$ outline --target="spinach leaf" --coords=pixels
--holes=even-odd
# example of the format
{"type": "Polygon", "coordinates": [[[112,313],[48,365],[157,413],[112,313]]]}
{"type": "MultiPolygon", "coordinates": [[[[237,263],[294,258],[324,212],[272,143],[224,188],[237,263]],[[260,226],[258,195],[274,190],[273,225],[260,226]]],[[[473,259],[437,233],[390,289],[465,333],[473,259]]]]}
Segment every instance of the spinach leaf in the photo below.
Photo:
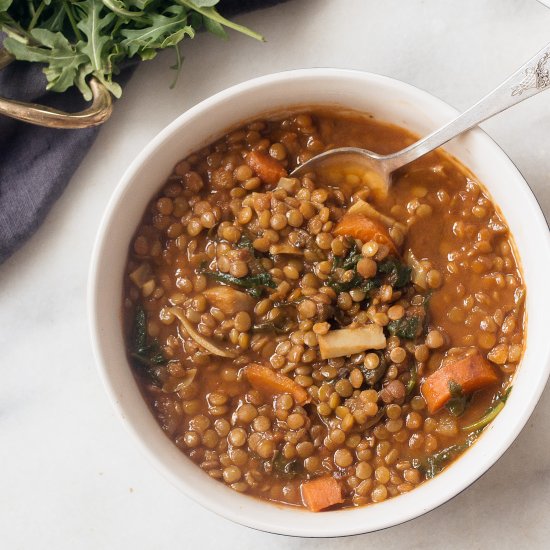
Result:
{"type": "Polygon", "coordinates": [[[505,390],[504,394],[497,395],[491,407],[489,407],[482,417],[477,421],[467,426],[462,427],[462,430],[467,432],[478,431],[486,427],[491,421],[495,419],[503,408],[507,400],[512,389],[512,385],[505,390]]]}
{"type": "Polygon", "coordinates": [[[359,367],[363,375],[365,383],[371,387],[375,385],[384,375],[388,367],[386,360],[382,352],[374,352],[379,358],[379,362],[378,366],[374,369],[367,369],[362,362],[359,367]]]}
{"type": "Polygon", "coordinates": [[[348,291],[354,288],[358,288],[368,294],[385,283],[390,285],[396,289],[402,289],[409,284],[411,280],[411,268],[403,264],[396,257],[390,257],[378,264],[376,276],[366,280],[357,273],[357,264],[362,257],[361,252],[355,243],[344,258],[335,257],[333,261],[333,272],[338,268],[354,271],[354,276],[350,281],[342,282],[330,277],[327,283],[337,293],[348,291]]]}
{"type": "Polygon", "coordinates": [[[238,248],[250,250],[249,251],[253,256],[255,256],[256,252],[256,250],[254,249],[252,240],[249,235],[243,233],[236,245],[238,248]]]}
{"type": "Polygon", "coordinates": [[[445,406],[451,415],[457,417],[461,416],[464,412],[468,403],[468,397],[464,393],[462,388],[460,384],[456,383],[454,380],[450,380],[448,386],[451,397],[445,406]]]}
{"type": "Polygon", "coordinates": [[[273,472],[277,477],[281,477],[291,479],[303,473],[303,465],[301,461],[295,460],[287,460],[281,452],[277,451],[274,456],[272,463],[272,468],[273,472]]]}
{"type": "Polygon", "coordinates": [[[400,319],[391,321],[387,324],[387,329],[390,334],[402,338],[411,340],[416,338],[418,334],[418,330],[420,326],[420,319],[416,316],[412,316],[410,317],[404,317],[400,319]]]}
{"type": "Polygon", "coordinates": [[[360,287],[364,280],[361,276],[355,273],[354,277],[349,281],[336,281],[332,278],[328,278],[327,285],[330,287],[338,294],[342,292],[346,292],[355,288],[360,287]]]}
{"type": "Polygon", "coordinates": [[[237,244],[236,243],[237,248],[249,250],[248,251],[250,255],[249,262],[250,267],[252,268],[251,271],[259,273],[265,272],[264,268],[261,261],[262,254],[260,253],[254,248],[252,239],[249,234],[243,233],[237,244]]]}
{"type": "Polygon", "coordinates": [[[418,469],[425,475],[426,479],[431,479],[443,470],[447,465],[451,461],[473,444],[479,435],[481,430],[476,431],[471,433],[463,443],[452,445],[436,453],[424,460],[417,459],[413,459],[412,463],[413,467],[418,469]]]}
{"type": "Polygon", "coordinates": [[[357,264],[362,257],[361,252],[356,243],[354,241],[352,246],[345,257],[342,262],[341,267],[346,270],[350,270],[351,269],[356,270],[357,264]]]}
{"type": "Polygon", "coordinates": [[[366,279],[359,285],[359,289],[368,294],[372,291],[380,287],[381,285],[381,281],[377,278],[373,278],[369,279],[366,279]]]}
{"type": "Polygon", "coordinates": [[[252,297],[259,298],[263,294],[264,287],[277,288],[277,286],[270,273],[261,273],[238,278],[226,273],[201,269],[200,272],[212,279],[216,281],[244,288],[252,297]]]}
{"type": "Polygon", "coordinates": [[[133,360],[133,366],[152,381],[156,385],[160,385],[160,381],[158,377],[158,367],[167,363],[167,362],[157,341],[149,342],[147,332],[147,315],[143,306],[137,306],[135,312],[131,335],[132,345],[130,356],[133,360]]]}
{"type": "Polygon", "coordinates": [[[417,366],[415,362],[410,368],[410,376],[408,381],[406,385],[406,395],[410,395],[412,393],[418,382],[418,375],[417,366]]]}
{"type": "Polygon", "coordinates": [[[363,282],[363,278],[356,271],[358,261],[361,259],[361,254],[357,245],[354,241],[352,246],[344,257],[334,256],[333,260],[332,273],[341,268],[347,271],[351,270],[354,271],[354,277],[349,281],[338,281],[331,275],[326,284],[333,289],[337,294],[348,291],[359,286],[363,282]]]}
{"type": "Polygon", "coordinates": [[[399,261],[396,257],[391,256],[378,264],[378,272],[382,274],[386,275],[386,283],[397,289],[403,288],[409,284],[411,280],[411,275],[412,269],[399,261]]]}

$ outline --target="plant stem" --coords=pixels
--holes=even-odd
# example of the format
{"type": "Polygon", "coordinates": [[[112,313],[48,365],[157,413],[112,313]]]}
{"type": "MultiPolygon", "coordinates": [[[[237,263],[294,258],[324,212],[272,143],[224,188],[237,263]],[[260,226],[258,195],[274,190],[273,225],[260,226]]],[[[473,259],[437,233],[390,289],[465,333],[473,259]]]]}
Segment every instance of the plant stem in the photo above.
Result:
{"type": "Polygon", "coordinates": [[[34,13],[34,14],[29,25],[28,29],[29,33],[35,26],[41,14],[45,7],[45,3],[46,2],[42,1],[39,6],[34,13]]]}
{"type": "Polygon", "coordinates": [[[265,42],[265,38],[261,35],[251,30],[244,26],[235,23],[223,17],[213,8],[202,8],[198,6],[191,0],[177,0],[177,2],[188,8],[193,10],[205,17],[211,19],[216,22],[243,34],[260,41],[265,42]]]}
{"type": "Polygon", "coordinates": [[[63,4],[65,11],[67,14],[70,23],[74,33],[77,40],[82,40],[83,38],[81,33],[77,26],[71,4],[65,0],[63,4]]]}

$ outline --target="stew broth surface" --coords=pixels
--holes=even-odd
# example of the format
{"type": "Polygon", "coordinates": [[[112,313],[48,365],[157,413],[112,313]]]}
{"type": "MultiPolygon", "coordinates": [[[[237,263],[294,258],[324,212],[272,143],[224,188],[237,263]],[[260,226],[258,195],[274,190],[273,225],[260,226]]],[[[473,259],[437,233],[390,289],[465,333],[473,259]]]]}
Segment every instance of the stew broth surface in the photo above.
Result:
{"type": "Polygon", "coordinates": [[[298,164],[327,149],[344,146],[363,147],[383,154],[397,151],[416,140],[407,130],[360,115],[343,115],[335,109],[318,109],[277,119],[252,121],[178,163],[164,187],[150,202],[130,247],[125,281],[124,306],[128,355],[144,398],[167,436],[206,473],[237,491],[268,500],[317,510],[375,503],[409,491],[445,468],[470,445],[503,405],[524,346],[524,286],[506,223],[474,177],[448,155],[436,151],[400,170],[386,198],[369,191],[369,175],[347,166],[294,179],[286,175],[298,164]]]}

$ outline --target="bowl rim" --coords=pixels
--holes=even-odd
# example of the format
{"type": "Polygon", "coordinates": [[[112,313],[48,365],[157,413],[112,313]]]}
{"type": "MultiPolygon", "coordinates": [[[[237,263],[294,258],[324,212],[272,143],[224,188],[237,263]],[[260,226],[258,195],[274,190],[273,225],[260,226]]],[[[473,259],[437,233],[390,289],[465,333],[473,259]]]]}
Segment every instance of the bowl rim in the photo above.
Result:
{"type": "MultiPolygon", "coordinates": [[[[205,99],[180,115],[156,135],[137,155],[125,171],[113,192],[104,211],[95,241],[90,264],[88,284],[88,318],[94,355],[100,377],[112,404],[125,427],[131,434],[141,451],[161,473],[188,496],[207,509],[239,524],[271,533],[294,536],[319,537],[337,537],[371,532],[407,522],[436,508],[453,498],[473,483],[495,464],[509,447],[526,424],[541,396],[550,372],[550,342],[540,374],[529,395],[529,402],[519,412],[512,427],[486,455],[473,474],[455,483],[452,491],[441,491],[428,502],[406,509],[396,521],[390,517],[378,522],[375,527],[367,527],[358,522],[332,525],[328,518],[359,515],[373,507],[367,506],[315,514],[296,508],[295,512],[298,520],[305,514],[319,518],[315,521],[308,521],[307,527],[270,522],[242,516],[237,508],[229,508],[186,484],[148,444],[137,428],[127,417],[124,407],[119,401],[109,363],[102,342],[97,296],[100,291],[97,284],[102,252],[109,237],[109,230],[119,201],[136,176],[140,168],[169,137],[194,118],[202,115],[218,103],[235,98],[245,91],[291,79],[306,78],[343,78],[358,79],[400,89],[403,94],[420,97],[455,116],[460,112],[435,96],[415,86],[390,77],[358,70],[326,68],[308,68],[278,72],[258,77],[236,84],[205,99]]],[[[482,139],[492,148],[499,161],[515,174],[517,181],[524,189],[523,198],[531,203],[531,207],[536,213],[535,223],[544,229],[545,235],[539,235],[550,252],[550,232],[542,210],[533,192],[516,166],[492,138],[479,128],[475,128],[467,133],[482,139]]],[[[435,482],[442,476],[450,480],[447,469],[436,478],[428,481],[409,493],[375,505],[378,509],[392,502],[419,492],[422,486],[435,482]]],[[[261,503],[276,509],[277,505],[255,500],[261,503]]],[[[474,447],[480,444],[487,431],[486,429],[474,447]]],[[[237,495],[241,498],[254,498],[247,495],[237,495]]]]}

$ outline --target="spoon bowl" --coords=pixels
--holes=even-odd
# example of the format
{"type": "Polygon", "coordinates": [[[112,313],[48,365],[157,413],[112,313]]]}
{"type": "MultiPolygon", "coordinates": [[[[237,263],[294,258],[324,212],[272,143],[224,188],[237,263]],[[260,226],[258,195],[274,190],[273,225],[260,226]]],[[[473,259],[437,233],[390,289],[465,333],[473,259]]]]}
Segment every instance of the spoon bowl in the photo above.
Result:
{"type": "Polygon", "coordinates": [[[295,168],[290,175],[293,177],[298,177],[317,169],[330,170],[337,170],[344,167],[349,170],[350,168],[364,173],[364,181],[368,181],[368,185],[374,193],[378,192],[385,195],[388,191],[391,180],[392,169],[389,160],[392,155],[384,156],[365,149],[354,147],[342,147],[329,150],[319,154],[295,168]]]}
{"type": "Polygon", "coordinates": [[[368,150],[354,147],[344,147],[324,151],[294,169],[291,175],[296,177],[322,167],[326,168],[345,165],[347,167],[356,166],[366,171],[368,185],[375,191],[387,192],[392,181],[392,173],[446,143],[450,140],[493,116],[550,87],[550,44],[548,44],[507,79],[474,105],[451,121],[432,133],[400,151],[387,155],[380,155],[368,150]]]}

